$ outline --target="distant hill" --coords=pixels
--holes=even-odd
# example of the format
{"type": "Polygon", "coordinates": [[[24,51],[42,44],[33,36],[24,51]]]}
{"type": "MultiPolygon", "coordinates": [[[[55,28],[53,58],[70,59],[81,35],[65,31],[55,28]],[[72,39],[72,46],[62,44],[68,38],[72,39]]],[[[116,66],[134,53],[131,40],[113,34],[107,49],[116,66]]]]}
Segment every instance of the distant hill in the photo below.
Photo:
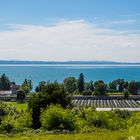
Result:
{"type": "Polygon", "coordinates": [[[0,64],[140,64],[140,63],[136,63],[122,62],[107,61],[25,61],[11,60],[0,60],[0,64]]]}

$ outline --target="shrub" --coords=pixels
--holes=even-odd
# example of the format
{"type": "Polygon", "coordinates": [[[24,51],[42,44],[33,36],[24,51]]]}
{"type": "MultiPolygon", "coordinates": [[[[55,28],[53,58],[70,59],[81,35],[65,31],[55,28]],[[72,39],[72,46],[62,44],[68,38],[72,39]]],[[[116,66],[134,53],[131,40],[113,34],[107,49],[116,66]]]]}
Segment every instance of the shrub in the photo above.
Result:
{"type": "Polygon", "coordinates": [[[1,120],[0,131],[4,133],[17,132],[21,132],[26,129],[31,127],[31,123],[32,123],[31,119],[31,115],[28,113],[23,112],[21,113],[16,113],[13,115],[9,114],[3,117],[2,118],[1,120]]]}
{"type": "Polygon", "coordinates": [[[41,118],[41,123],[43,128],[47,130],[61,130],[59,131],[65,130],[74,131],[76,127],[76,117],[74,113],[69,109],[65,109],[63,108],[59,105],[53,106],[55,105],[50,105],[43,113],[42,111],[41,118]]]}
{"type": "Polygon", "coordinates": [[[99,127],[104,128],[108,128],[109,121],[108,118],[109,118],[107,113],[105,112],[98,112],[94,111],[92,114],[91,110],[87,112],[86,115],[87,124],[88,126],[99,127]]]}
{"type": "Polygon", "coordinates": [[[32,124],[32,119],[31,114],[30,114],[26,112],[21,112],[19,116],[15,119],[14,124],[14,128],[16,132],[21,132],[25,129],[26,131],[27,128],[31,128],[32,124]]]}
{"type": "Polygon", "coordinates": [[[21,89],[16,91],[18,92],[16,93],[17,95],[17,101],[20,102],[24,102],[25,98],[25,91],[21,89]]]}
{"type": "Polygon", "coordinates": [[[9,133],[13,131],[14,127],[14,123],[13,116],[9,115],[2,117],[1,121],[0,130],[1,132],[5,133],[9,133]]]}
{"type": "Polygon", "coordinates": [[[116,109],[115,111],[114,109],[114,114],[118,117],[123,119],[127,119],[131,117],[131,113],[127,110],[120,110],[116,109]]]}
{"type": "Polygon", "coordinates": [[[92,95],[92,91],[88,90],[86,90],[81,93],[84,95],[92,95]]]}
{"type": "Polygon", "coordinates": [[[129,94],[130,94],[128,90],[126,88],[123,92],[124,98],[127,99],[129,98],[129,94]]]}
{"type": "Polygon", "coordinates": [[[11,107],[4,103],[0,102],[0,134],[1,132],[4,133],[9,133],[15,131],[13,132],[17,131],[15,132],[20,132],[27,128],[30,128],[32,123],[32,119],[30,114],[26,112],[22,111],[23,112],[19,112],[13,107],[11,107]]]}
{"type": "Polygon", "coordinates": [[[1,121],[2,117],[3,117],[9,114],[12,115],[16,112],[17,112],[15,108],[13,108],[2,102],[0,102],[0,123],[1,125],[1,121]]]}

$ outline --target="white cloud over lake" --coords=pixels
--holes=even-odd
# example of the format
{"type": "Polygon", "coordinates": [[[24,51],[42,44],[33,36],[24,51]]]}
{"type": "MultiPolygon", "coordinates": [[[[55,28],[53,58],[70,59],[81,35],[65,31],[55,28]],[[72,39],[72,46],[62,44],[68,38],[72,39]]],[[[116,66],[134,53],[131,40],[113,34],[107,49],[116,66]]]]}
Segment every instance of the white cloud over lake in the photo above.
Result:
{"type": "Polygon", "coordinates": [[[140,36],[139,32],[136,34],[133,32],[120,31],[111,29],[107,29],[99,27],[92,23],[87,22],[83,20],[79,20],[67,21],[63,20],[51,26],[43,25],[20,25],[16,24],[10,25],[11,30],[4,31],[0,31],[0,59],[28,60],[42,60],[55,61],[78,60],[99,60],[122,61],[130,61],[128,62],[140,61],[140,36]]]}

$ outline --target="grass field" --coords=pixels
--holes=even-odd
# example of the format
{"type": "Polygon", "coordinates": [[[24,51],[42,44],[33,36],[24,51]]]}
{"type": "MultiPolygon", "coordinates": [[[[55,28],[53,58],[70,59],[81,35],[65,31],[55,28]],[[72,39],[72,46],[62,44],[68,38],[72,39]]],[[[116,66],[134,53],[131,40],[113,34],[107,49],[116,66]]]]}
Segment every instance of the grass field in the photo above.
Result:
{"type": "Polygon", "coordinates": [[[41,135],[35,136],[37,135],[33,136],[27,136],[11,137],[0,137],[0,140],[127,140],[128,136],[126,132],[121,132],[115,131],[117,132],[105,132],[99,133],[98,131],[98,133],[82,134],[63,134],[55,135],[57,134],[49,135],[41,135]]]}
{"type": "Polygon", "coordinates": [[[23,103],[11,102],[4,102],[7,104],[13,107],[14,107],[19,111],[23,110],[27,110],[27,106],[28,108],[27,103],[23,103]]]}

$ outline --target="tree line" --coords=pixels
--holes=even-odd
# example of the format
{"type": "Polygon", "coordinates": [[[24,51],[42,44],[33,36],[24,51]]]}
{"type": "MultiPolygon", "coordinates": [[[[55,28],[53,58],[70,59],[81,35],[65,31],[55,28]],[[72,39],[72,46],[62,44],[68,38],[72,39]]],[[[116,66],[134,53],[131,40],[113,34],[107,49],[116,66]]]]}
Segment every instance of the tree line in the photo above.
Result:
{"type": "MultiPolygon", "coordinates": [[[[85,77],[83,73],[80,73],[79,77],[77,79],[74,77],[68,77],[64,79],[62,83],[59,83],[59,85],[62,85],[67,93],[73,95],[105,95],[108,93],[116,93],[118,92],[126,94],[126,93],[129,94],[136,95],[140,93],[140,81],[136,81],[134,80],[129,82],[123,79],[118,79],[114,80],[109,83],[106,83],[102,80],[92,81],[88,81],[90,82],[85,81],[85,77]]],[[[11,89],[11,85],[16,85],[16,83],[15,82],[11,82],[8,77],[4,74],[0,77],[0,90],[9,90],[11,89]]],[[[25,79],[19,88],[20,92],[25,92],[25,94],[29,93],[32,91],[33,87],[32,81],[27,79],[25,79]]],[[[35,89],[36,92],[44,92],[46,89],[46,85],[51,82],[49,82],[41,81],[37,87],[35,89]]],[[[58,83],[56,80],[54,83],[58,83]]]]}
{"type": "MultiPolygon", "coordinates": [[[[114,80],[111,82],[107,84],[102,80],[98,80],[94,82],[92,81],[87,82],[85,81],[85,77],[83,73],[82,72],[79,76],[79,77],[77,80],[75,77],[71,77],[65,78],[62,84],[64,87],[65,91],[69,94],[76,95],[74,94],[85,95],[106,95],[108,93],[114,93],[121,92],[119,93],[126,92],[124,93],[129,92],[129,94],[136,95],[140,93],[140,81],[131,81],[129,82],[123,79],[118,79],[114,80]]],[[[37,92],[41,92],[45,90],[45,85],[49,84],[43,80],[42,83],[41,81],[37,87],[36,87],[35,91],[37,92]]]]}

